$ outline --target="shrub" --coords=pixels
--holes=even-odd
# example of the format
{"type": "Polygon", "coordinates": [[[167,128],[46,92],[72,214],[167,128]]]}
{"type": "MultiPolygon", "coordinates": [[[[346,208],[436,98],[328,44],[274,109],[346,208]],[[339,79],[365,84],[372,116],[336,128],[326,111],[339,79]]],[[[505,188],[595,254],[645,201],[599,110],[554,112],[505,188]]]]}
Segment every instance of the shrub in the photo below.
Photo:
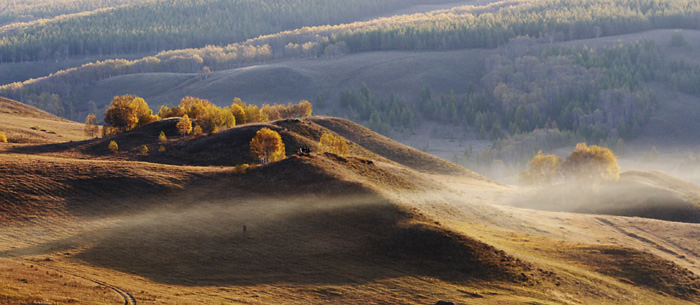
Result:
{"type": "Polygon", "coordinates": [[[162,145],[160,146],[158,151],[161,153],[165,152],[166,150],[165,146],[162,145]]]}
{"type": "Polygon", "coordinates": [[[148,154],[149,148],[148,150],[147,144],[146,146],[145,144],[141,146],[139,150],[140,154],[144,156],[147,156],[148,154]]]}
{"type": "Polygon", "coordinates": [[[162,144],[167,142],[167,138],[163,131],[161,131],[161,132],[158,139],[160,140],[158,141],[162,144]]]}
{"type": "Polygon", "coordinates": [[[113,140],[109,142],[108,148],[112,153],[116,153],[118,150],[118,143],[117,145],[116,141],[113,140]]]}
{"type": "Polygon", "coordinates": [[[4,132],[0,132],[0,143],[7,143],[8,141],[6,136],[4,132]]]}

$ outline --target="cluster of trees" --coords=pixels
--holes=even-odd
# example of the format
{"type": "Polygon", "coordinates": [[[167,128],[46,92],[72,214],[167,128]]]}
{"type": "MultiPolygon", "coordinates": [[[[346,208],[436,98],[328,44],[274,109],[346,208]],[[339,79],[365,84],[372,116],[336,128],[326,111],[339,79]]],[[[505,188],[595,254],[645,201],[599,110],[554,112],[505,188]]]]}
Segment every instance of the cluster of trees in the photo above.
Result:
{"type": "Polygon", "coordinates": [[[378,101],[364,83],[359,90],[346,89],[340,92],[339,101],[347,116],[365,124],[375,131],[386,134],[393,128],[412,129],[425,119],[472,127],[481,138],[489,138],[495,141],[510,136],[529,133],[542,129],[550,129],[573,132],[581,139],[596,143],[610,139],[627,138],[635,136],[641,125],[647,121],[657,103],[654,93],[644,87],[644,82],[663,79],[665,75],[656,71],[661,70],[663,60],[657,47],[653,42],[646,41],[600,49],[561,47],[530,48],[527,52],[520,47],[528,41],[535,42],[528,38],[520,38],[520,43],[503,48],[503,54],[489,57],[484,75],[476,85],[468,87],[466,95],[458,96],[452,92],[435,97],[431,89],[426,85],[417,94],[413,103],[407,103],[394,96],[386,101],[378,101]]]}
{"type": "Polygon", "coordinates": [[[170,108],[164,105],[160,109],[158,115],[162,118],[187,116],[191,119],[197,120],[197,124],[205,133],[215,133],[221,128],[228,128],[237,125],[283,119],[305,117],[311,116],[314,108],[310,102],[303,100],[296,104],[290,102],[286,105],[276,104],[272,105],[263,103],[262,107],[252,104],[247,104],[239,98],[235,98],[233,103],[229,106],[222,108],[212,103],[208,100],[194,97],[186,97],[181,100],[180,105],[170,108]]]}
{"type": "Polygon", "coordinates": [[[377,100],[372,94],[367,85],[363,83],[358,90],[350,89],[345,89],[340,92],[339,102],[341,107],[345,110],[345,115],[354,120],[365,124],[371,129],[377,132],[387,135],[395,128],[405,130],[411,130],[416,127],[420,118],[411,105],[393,95],[387,100],[377,100]]]}
{"type": "Polygon", "coordinates": [[[71,14],[118,6],[133,3],[149,1],[150,0],[24,0],[20,1],[6,1],[0,2],[0,26],[12,23],[33,21],[37,19],[47,19],[67,14],[71,14]]]}
{"type": "Polygon", "coordinates": [[[487,72],[480,82],[488,101],[488,109],[484,109],[483,103],[471,103],[457,106],[465,108],[467,122],[479,130],[504,127],[510,134],[532,131],[536,129],[556,127],[563,130],[578,131],[591,141],[598,141],[602,139],[633,136],[651,114],[656,104],[655,94],[643,86],[644,82],[654,80],[662,59],[654,42],[646,41],[622,46],[601,49],[553,47],[542,48],[535,56],[526,55],[509,57],[500,55],[489,59],[487,72]],[[489,123],[489,119],[496,119],[496,122],[489,123]],[[480,115],[486,119],[477,121],[480,115]]]}
{"type": "Polygon", "coordinates": [[[520,173],[518,177],[521,183],[532,185],[548,184],[561,179],[569,179],[579,181],[596,182],[615,181],[619,180],[619,173],[620,169],[615,155],[610,149],[594,145],[589,146],[585,143],[579,143],[563,163],[559,156],[551,154],[546,156],[540,150],[537,154],[527,165],[527,170],[520,173]]]}
{"type": "Polygon", "coordinates": [[[685,93],[695,95],[700,95],[700,65],[689,63],[684,60],[680,59],[671,61],[668,66],[669,70],[668,81],[678,90],[685,93]]]}
{"type": "MultiPolygon", "coordinates": [[[[150,1],[122,1],[113,0],[104,4],[111,8],[91,11],[46,21],[18,25],[4,31],[0,28],[0,62],[13,61],[33,61],[74,56],[155,52],[170,49],[201,47],[208,45],[222,45],[263,35],[306,26],[350,22],[363,17],[376,15],[417,4],[445,3],[451,0],[355,0],[350,2],[341,0],[290,0],[276,1],[254,0],[172,0],[150,1]],[[118,5],[120,1],[129,5],[118,5]]],[[[93,9],[101,6],[96,4],[89,6],[79,2],[72,9],[93,9]]],[[[70,8],[63,11],[71,12],[70,8]]]]}
{"type": "MultiPolygon", "coordinates": [[[[194,97],[186,97],[182,99],[179,105],[171,108],[163,105],[156,116],[143,98],[131,95],[115,96],[105,114],[105,126],[103,130],[103,135],[109,135],[127,131],[162,118],[177,117],[183,117],[178,124],[178,128],[183,136],[194,132],[196,136],[205,133],[216,133],[221,128],[228,128],[238,125],[282,119],[291,118],[307,117],[312,115],[313,107],[310,102],[303,100],[296,104],[290,103],[283,105],[277,104],[273,105],[265,104],[261,107],[243,102],[240,98],[235,98],[232,105],[223,108],[216,105],[207,100],[194,97]]],[[[92,131],[97,122],[94,114],[90,114],[86,118],[85,124],[86,134],[92,136],[92,131]]]]}
{"type": "MultiPolygon", "coordinates": [[[[207,46],[203,48],[164,52],[134,61],[120,60],[108,60],[58,72],[51,76],[0,87],[0,94],[27,103],[32,100],[39,108],[77,120],[74,108],[79,108],[81,88],[102,79],[124,74],[165,71],[180,72],[202,72],[225,69],[267,60],[271,58],[296,57],[336,56],[343,53],[382,50],[433,50],[493,47],[506,44],[520,36],[549,42],[620,34],[657,28],[700,28],[700,19],[695,17],[700,10],[700,2],[693,0],[635,0],[631,1],[565,0],[552,0],[511,6],[503,4],[485,7],[468,6],[422,14],[398,16],[335,26],[308,27],[260,37],[224,46],[207,46]],[[58,95],[58,101],[37,98],[45,93],[58,95]]],[[[689,73],[677,73],[679,87],[692,88],[687,80],[689,73]]],[[[376,8],[337,1],[333,1],[322,7],[343,6],[357,7],[376,8]]],[[[624,76],[633,78],[653,76],[654,69],[624,76]]],[[[620,73],[636,71],[616,71],[610,78],[615,83],[620,73]]],[[[155,44],[161,38],[136,40],[155,44]]],[[[634,87],[628,92],[622,92],[616,95],[634,95],[634,87]]],[[[386,5],[399,2],[376,1],[378,5],[386,5]]],[[[535,119],[521,124],[536,125],[535,119]]],[[[316,0],[305,4],[316,8],[316,0]]],[[[598,128],[592,128],[591,134],[599,133],[598,128]]],[[[590,117],[583,120],[594,121],[600,118],[590,117]]],[[[514,122],[513,127],[517,128],[522,122],[514,122]]],[[[633,126],[633,122],[626,120],[625,124],[633,126]]],[[[551,57],[545,64],[553,64],[551,57]]],[[[254,14],[240,20],[257,20],[248,18],[254,14]]],[[[490,134],[489,128],[485,127],[485,133],[490,134]]],[[[502,128],[510,129],[510,123],[502,128]]],[[[225,19],[236,19],[227,15],[225,19]]],[[[313,12],[325,12],[317,9],[313,12]]]]}
{"type": "Polygon", "coordinates": [[[104,119],[105,123],[103,130],[103,135],[109,135],[128,131],[138,127],[160,119],[157,115],[153,115],[153,112],[143,98],[132,95],[115,96],[110,106],[106,111],[104,119]]]}

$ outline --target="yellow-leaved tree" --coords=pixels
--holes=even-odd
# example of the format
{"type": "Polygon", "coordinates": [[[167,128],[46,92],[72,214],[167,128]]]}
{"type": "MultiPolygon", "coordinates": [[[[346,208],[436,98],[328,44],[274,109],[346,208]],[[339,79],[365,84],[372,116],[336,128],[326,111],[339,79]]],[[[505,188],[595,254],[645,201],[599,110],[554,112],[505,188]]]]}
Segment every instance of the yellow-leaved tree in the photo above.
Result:
{"type": "Polygon", "coordinates": [[[342,157],[346,157],[349,153],[349,149],[346,141],[342,137],[338,136],[337,137],[329,133],[324,133],[320,139],[319,144],[319,151],[332,153],[342,157]]]}
{"type": "Polygon", "coordinates": [[[138,97],[131,95],[124,95],[122,96],[115,96],[110,106],[105,113],[105,124],[120,132],[128,131],[134,128],[160,119],[159,117],[153,114],[153,112],[143,98],[138,97]]]}
{"type": "Polygon", "coordinates": [[[178,122],[176,125],[177,128],[179,133],[184,137],[192,131],[192,123],[187,114],[185,114],[178,122]]]}
{"type": "Polygon", "coordinates": [[[108,149],[113,153],[117,153],[118,149],[118,145],[116,141],[112,140],[108,145],[108,149]]]}
{"type": "Polygon", "coordinates": [[[261,128],[252,139],[250,143],[251,155],[262,163],[266,163],[283,159],[285,156],[285,147],[280,135],[275,131],[268,128],[261,128]]]}
{"type": "Polygon", "coordinates": [[[561,169],[562,161],[559,156],[552,154],[544,155],[541,149],[534,158],[528,163],[526,171],[523,171],[518,174],[518,179],[521,184],[530,185],[538,185],[551,183],[561,176],[561,169]]]}
{"type": "Polygon", "coordinates": [[[6,136],[4,132],[0,132],[0,143],[7,143],[8,141],[6,136]]]}
{"type": "Polygon", "coordinates": [[[592,182],[613,181],[619,180],[619,173],[620,169],[615,155],[609,148],[601,147],[595,145],[589,146],[584,143],[578,143],[575,148],[563,164],[562,170],[565,175],[573,179],[588,180],[592,182]]]}

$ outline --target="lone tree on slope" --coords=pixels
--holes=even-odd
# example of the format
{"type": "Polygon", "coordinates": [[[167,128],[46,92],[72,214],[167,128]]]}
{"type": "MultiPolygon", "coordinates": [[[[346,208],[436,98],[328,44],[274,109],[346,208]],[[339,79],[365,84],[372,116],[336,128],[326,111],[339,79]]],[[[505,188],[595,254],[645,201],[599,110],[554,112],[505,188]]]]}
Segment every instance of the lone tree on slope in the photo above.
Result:
{"type": "Polygon", "coordinates": [[[279,160],[285,157],[285,147],[280,135],[276,132],[268,128],[261,128],[256,134],[250,143],[251,154],[262,163],[266,163],[279,160]]]}

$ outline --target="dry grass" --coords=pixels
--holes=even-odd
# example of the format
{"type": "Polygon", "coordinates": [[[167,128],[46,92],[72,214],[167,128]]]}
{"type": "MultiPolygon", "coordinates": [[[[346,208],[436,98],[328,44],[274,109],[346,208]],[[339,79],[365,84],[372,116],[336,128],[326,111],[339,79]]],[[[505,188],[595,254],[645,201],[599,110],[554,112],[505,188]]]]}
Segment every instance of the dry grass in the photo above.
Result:
{"type": "Polygon", "coordinates": [[[44,267],[36,263],[7,259],[0,259],[0,304],[114,304],[121,300],[117,295],[107,288],[85,279],[44,267]]]}
{"type": "MultiPolygon", "coordinates": [[[[512,198],[522,194],[520,189],[494,183],[474,174],[406,147],[341,119],[314,118],[235,127],[213,136],[186,139],[170,136],[171,121],[163,121],[116,137],[124,151],[115,155],[104,152],[108,139],[59,144],[16,147],[0,153],[2,232],[0,236],[0,258],[18,271],[26,258],[70,273],[104,281],[133,293],[139,304],[298,304],[321,303],[348,304],[431,304],[442,298],[470,304],[519,304],[607,303],[688,304],[698,301],[698,280],[692,272],[700,272],[699,226],[646,219],[533,211],[492,204],[512,202],[512,198]],[[332,131],[351,140],[351,156],[344,158],[328,154],[293,155],[282,161],[248,168],[245,172],[228,165],[248,162],[246,143],[262,125],[279,131],[288,147],[313,146],[322,133],[332,131]],[[165,155],[139,156],[135,149],[142,144],[156,143],[161,129],[171,138],[165,155]]],[[[0,303],[69,302],[63,295],[84,303],[95,303],[90,284],[67,286],[68,292],[48,287],[56,283],[51,273],[30,278],[47,292],[18,289],[29,274],[1,271],[0,292],[9,296],[0,303]]],[[[631,174],[636,182],[670,190],[684,189],[684,184],[663,175],[641,172],[631,174]]]]}
{"type": "MultiPolygon", "coordinates": [[[[0,97],[0,131],[4,132],[7,136],[9,143],[55,143],[81,140],[85,139],[83,124],[72,122],[55,116],[48,113],[12,100],[7,99],[0,97]]],[[[0,150],[6,149],[10,144],[0,144],[0,150]]]]}

